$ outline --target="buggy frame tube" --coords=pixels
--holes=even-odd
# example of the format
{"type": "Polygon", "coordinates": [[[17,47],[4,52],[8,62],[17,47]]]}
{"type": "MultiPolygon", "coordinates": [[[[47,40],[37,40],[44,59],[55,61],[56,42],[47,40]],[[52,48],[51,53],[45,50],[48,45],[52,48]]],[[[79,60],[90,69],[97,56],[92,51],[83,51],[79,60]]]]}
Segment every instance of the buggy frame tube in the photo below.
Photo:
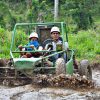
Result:
{"type": "MultiPolygon", "coordinates": [[[[63,25],[64,27],[64,22],[48,22],[46,23],[16,23],[14,27],[14,29],[12,33],[12,38],[10,50],[10,54],[12,58],[13,56],[13,54],[11,52],[12,52],[12,48],[14,44],[14,37],[16,33],[16,27],[19,26],[24,25],[26,26],[29,25],[27,26],[32,25],[51,25],[60,24],[61,26],[62,31],[61,29],[63,37],[64,39],[64,32],[63,25]]],[[[64,44],[64,43],[63,42],[63,44],[64,44]]]]}

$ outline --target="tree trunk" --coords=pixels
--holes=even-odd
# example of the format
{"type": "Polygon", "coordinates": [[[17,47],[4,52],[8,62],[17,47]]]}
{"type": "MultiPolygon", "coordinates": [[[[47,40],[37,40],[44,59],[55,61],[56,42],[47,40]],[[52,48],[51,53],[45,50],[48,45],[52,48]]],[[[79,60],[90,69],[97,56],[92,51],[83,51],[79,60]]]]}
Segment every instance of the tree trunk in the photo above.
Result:
{"type": "Polygon", "coordinates": [[[57,21],[58,19],[58,10],[59,0],[55,0],[54,3],[54,21],[57,21]]]}

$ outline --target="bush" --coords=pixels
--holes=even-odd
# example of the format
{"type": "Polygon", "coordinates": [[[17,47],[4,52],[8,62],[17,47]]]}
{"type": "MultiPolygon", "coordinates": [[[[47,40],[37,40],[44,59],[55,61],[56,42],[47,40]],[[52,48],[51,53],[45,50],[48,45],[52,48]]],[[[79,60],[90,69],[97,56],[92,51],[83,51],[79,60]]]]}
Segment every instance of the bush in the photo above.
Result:
{"type": "Polygon", "coordinates": [[[10,32],[6,30],[6,31],[2,28],[0,28],[0,58],[3,57],[8,57],[9,55],[8,56],[10,49],[10,43],[11,39],[10,36],[11,38],[11,33],[10,32]]]}
{"type": "Polygon", "coordinates": [[[28,40],[28,37],[25,32],[21,31],[22,30],[17,30],[17,32],[15,33],[17,33],[15,37],[15,46],[17,47],[22,44],[23,45],[27,44],[28,40]]]}
{"type": "Polygon", "coordinates": [[[80,59],[84,58],[85,60],[85,58],[88,59],[92,59],[97,55],[95,54],[100,54],[100,48],[99,50],[100,46],[99,45],[100,41],[99,36],[97,39],[96,33],[92,30],[93,31],[89,30],[87,31],[79,31],[78,34],[69,34],[69,42],[70,48],[72,48],[76,49],[76,56],[80,59]],[[98,40],[98,44],[97,42],[98,40]]]}
{"type": "MultiPolygon", "coordinates": [[[[11,44],[12,32],[10,32],[2,28],[0,28],[0,58],[10,58],[10,50],[11,44]]],[[[13,49],[14,50],[21,44],[25,45],[28,41],[27,35],[22,31],[17,30],[19,31],[15,32],[17,33],[15,39],[14,43],[12,44],[14,44],[13,49]]]]}

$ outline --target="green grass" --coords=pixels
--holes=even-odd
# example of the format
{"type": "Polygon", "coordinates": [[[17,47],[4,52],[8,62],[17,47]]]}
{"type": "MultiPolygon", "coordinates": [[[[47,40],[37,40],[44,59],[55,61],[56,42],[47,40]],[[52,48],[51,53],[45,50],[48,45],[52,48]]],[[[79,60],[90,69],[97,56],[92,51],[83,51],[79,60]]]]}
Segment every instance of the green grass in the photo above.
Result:
{"type": "MultiPolygon", "coordinates": [[[[71,49],[75,49],[76,51],[76,58],[80,60],[82,59],[86,59],[93,60],[97,57],[100,57],[100,33],[98,29],[98,28],[94,29],[90,29],[86,31],[80,30],[82,31],[80,31],[76,34],[68,34],[69,42],[69,48],[71,49]]],[[[0,58],[9,58],[10,56],[10,52],[9,54],[11,42],[11,33],[13,32],[10,32],[1,28],[0,29],[0,58]]],[[[14,47],[18,47],[19,44],[20,46],[20,40],[22,44],[26,44],[26,41],[28,41],[26,36],[23,32],[23,35],[21,35],[22,31],[18,31],[17,37],[15,41],[16,46],[14,47]]]]}
{"type": "Polygon", "coordinates": [[[99,33],[98,33],[94,30],[91,29],[91,30],[84,31],[80,31],[76,34],[69,34],[69,44],[70,48],[72,48],[76,50],[76,55],[78,59],[87,59],[91,60],[96,59],[94,58],[98,55],[100,55],[100,43],[99,45],[100,41],[100,37],[99,33]]]}
{"type": "MultiPolygon", "coordinates": [[[[7,31],[9,30],[5,30],[2,28],[0,28],[0,58],[10,58],[10,50],[11,44],[12,32],[7,31]]],[[[23,43],[27,43],[25,42],[29,40],[26,39],[26,34],[25,33],[21,34],[22,32],[23,31],[18,31],[16,35],[16,40],[15,38],[14,44],[16,44],[13,49],[15,49],[19,46],[17,45],[20,45],[20,43],[25,44],[23,43]]]]}

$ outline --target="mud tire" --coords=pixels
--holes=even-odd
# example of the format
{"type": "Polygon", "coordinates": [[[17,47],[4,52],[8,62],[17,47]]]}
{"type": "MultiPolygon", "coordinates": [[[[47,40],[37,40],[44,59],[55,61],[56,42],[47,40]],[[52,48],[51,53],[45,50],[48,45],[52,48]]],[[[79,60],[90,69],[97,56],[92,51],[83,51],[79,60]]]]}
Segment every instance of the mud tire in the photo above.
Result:
{"type": "Polygon", "coordinates": [[[87,60],[83,60],[80,62],[79,73],[81,76],[85,76],[84,75],[88,78],[86,79],[92,80],[92,69],[89,64],[89,61],[87,60]]]}
{"type": "Polygon", "coordinates": [[[4,59],[0,59],[0,67],[2,67],[6,66],[6,60],[4,59]]]}
{"type": "Polygon", "coordinates": [[[66,74],[66,67],[65,62],[63,58],[58,58],[55,63],[56,70],[55,71],[56,75],[65,74],[66,74]]]}

